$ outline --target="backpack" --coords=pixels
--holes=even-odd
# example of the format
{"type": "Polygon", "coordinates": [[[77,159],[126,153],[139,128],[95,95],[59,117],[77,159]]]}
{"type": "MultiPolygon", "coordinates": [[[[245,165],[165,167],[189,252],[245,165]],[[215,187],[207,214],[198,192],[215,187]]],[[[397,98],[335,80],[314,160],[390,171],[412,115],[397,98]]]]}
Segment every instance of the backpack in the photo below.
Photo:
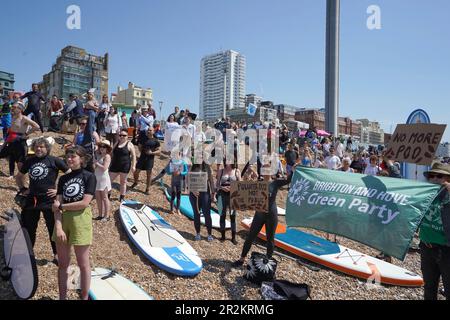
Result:
{"type": "Polygon", "coordinates": [[[265,281],[272,281],[274,280],[278,261],[272,258],[269,258],[265,255],[258,252],[252,252],[248,263],[246,269],[244,276],[245,279],[255,284],[260,285],[265,281]]]}
{"type": "Polygon", "coordinates": [[[261,286],[261,294],[265,300],[304,300],[311,299],[310,293],[310,289],[308,285],[303,283],[299,284],[287,281],[288,280],[276,280],[273,282],[263,282],[261,286]]]}

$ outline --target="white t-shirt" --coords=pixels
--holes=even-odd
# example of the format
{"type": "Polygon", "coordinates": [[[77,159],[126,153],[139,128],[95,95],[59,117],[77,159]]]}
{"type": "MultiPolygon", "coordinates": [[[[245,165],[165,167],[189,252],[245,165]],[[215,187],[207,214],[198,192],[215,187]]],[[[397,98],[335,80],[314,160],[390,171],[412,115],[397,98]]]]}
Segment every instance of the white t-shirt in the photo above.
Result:
{"type": "Polygon", "coordinates": [[[112,104],[107,103],[104,103],[100,104],[99,108],[100,110],[105,112],[108,113],[109,113],[111,105],[112,104]]]}
{"type": "Polygon", "coordinates": [[[121,123],[120,118],[118,114],[110,114],[105,118],[104,122],[105,126],[105,132],[114,134],[118,133],[120,126],[121,123]]]}
{"type": "Polygon", "coordinates": [[[364,174],[368,175],[375,176],[382,170],[379,166],[376,166],[368,165],[365,170],[364,173],[364,174]]]}
{"type": "Polygon", "coordinates": [[[336,146],[336,154],[339,158],[343,158],[344,153],[345,149],[344,145],[342,143],[338,143],[336,146]]]}
{"type": "Polygon", "coordinates": [[[335,155],[333,156],[328,156],[325,160],[326,166],[327,164],[328,169],[333,170],[337,170],[341,165],[341,161],[339,157],[335,155]]]}

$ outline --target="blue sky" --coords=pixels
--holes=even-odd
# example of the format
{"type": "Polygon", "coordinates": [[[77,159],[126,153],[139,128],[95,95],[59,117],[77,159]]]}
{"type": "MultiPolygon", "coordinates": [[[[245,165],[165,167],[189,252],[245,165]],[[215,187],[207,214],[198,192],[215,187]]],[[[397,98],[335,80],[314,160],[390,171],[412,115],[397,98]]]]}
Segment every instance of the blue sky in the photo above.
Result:
{"type": "MultiPolygon", "coordinates": [[[[50,70],[62,48],[68,45],[79,46],[94,54],[102,55],[107,51],[110,55],[110,93],[115,92],[118,85],[126,86],[129,81],[154,90],[154,101],[164,101],[163,115],[169,114],[175,104],[198,111],[200,59],[205,55],[227,49],[233,49],[245,55],[247,60],[247,93],[255,93],[275,102],[307,107],[324,107],[325,43],[325,0],[153,0],[109,1],[59,0],[23,1],[17,0],[2,4],[2,23],[3,48],[0,55],[0,70],[16,73],[16,89],[22,90],[29,89],[32,82],[42,81],[42,75],[50,70]],[[66,9],[71,3],[81,7],[81,30],[68,30],[66,9]]],[[[425,109],[435,123],[450,123],[449,103],[450,99],[450,27],[448,20],[450,0],[341,0],[341,40],[340,115],[380,121],[386,131],[394,130],[397,123],[404,123],[412,110],[419,107],[425,109]],[[369,30],[365,24],[369,15],[366,11],[369,5],[378,5],[381,10],[381,30],[369,30]]],[[[450,142],[450,128],[446,129],[445,140],[450,142]]]]}

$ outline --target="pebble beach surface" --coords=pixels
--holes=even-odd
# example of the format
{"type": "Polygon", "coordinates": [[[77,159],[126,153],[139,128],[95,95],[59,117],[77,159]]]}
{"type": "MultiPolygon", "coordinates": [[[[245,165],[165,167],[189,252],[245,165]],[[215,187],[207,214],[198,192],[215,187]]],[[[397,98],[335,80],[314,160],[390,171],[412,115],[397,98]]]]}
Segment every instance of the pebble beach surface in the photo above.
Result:
{"type": "MultiPolygon", "coordinates": [[[[112,194],[113,218],[109,222],[94,221],[94,240],[91,250],[91,261],[93,266],[116,269],[119,273],[136,283],[157,300],[254,300],[263,299],[259,287],[248,282],[242,277],[244,269],[231,269],[231,263],[239,258],[247,232],[238,224],[238,246],[230,242],[231,234],[227,231],[227,241],[221,243],[219,230],[213,230],[214,241],[206,242],[206,228],[202,226],[202,241],[194,241],[195,232],[193,222],[184,216],[168,214],[170,207],[159,185],[151,186],[150,195],[144,195],[145,184],[141,183],[133,190],[129,190],[126,198],[142,202],[153,208],[183,236],[199,254],[202,259],[204,267],[200,274],[193,278],[178,277],[161,270],[149,262],[130,241],[123,228],[119,218],[118,185],[114,183],[112,194]]],[[[279,262],[276,277],[298,283],[305,283],[310,286],[312,299],[329,300],[414,300],[423,298],[423,289],[380,285],[367,285],[366,281],[319,266],[321,271],[314,271],[290,259],[274,255],[279,262]]],[[[40,220],[34,252],[38,264],[39,286],[33,299],[58,299],[57,278],[57,266],[51,263],[52,255],[44,220],[40,220]]],[[[0,174],[0,202],[2,211],[11,208],[18,208],[13,199],[17,189],[15,182],[7,177],[7,163],[4,159],[0,161],[2,174],[0,174]]],[[[409,253],[404,262],[393,259],[393,263],[420,275],[420,253],[409,253]]],[[[338,236],[339,243],[369,255],[377,255],[377,251],[359,243],[338,236]]],[[[17,299],[9,283],[0,281],[0,300],[17,299]]],[[[168,161],[166,157],[156,157],[153,177],[164,168],[168,161]]],[[[284,189],[279,194],[277,201],[280,207],[284,207],[288,190],[284,189]]],[[[64,152],[56,143],[51,154],[60,157],[64,152]]],[[[238,212],[238,221],[252,216],[252,212],[238,212]]],[[[69,299],[78,299],[77,291],[71,289],[69,299]]],[[[325,234],[313,230],[301,229],[321,236],[325,234]]],[[[252,251],[266,252],[253,245],[252,251]]],[[[97,212],[94,200],[92,206],[95,217],[97,212]]],[[[167,184],[171,181],[166,176],[163,181],[167,184]]],[[[141,173],[141,181],[145,180],[145,173],[141,173]]],[[[0,239],[0,251],[3,252],[3,244],[0,239]]],[[[264,245],[264,241],[258,240],[257,244],[264,245]]],[[[284,217],[280,217],[280,222],[284,224],[284,217]]],[[[76,265],[74,255],[71,264],[76,265]]],[[[129,178],[128,187],[133,183],[129,178]]],[[[2,253],[0,263],[4,263],[2,253]]],[[[48,135],[57,136],[61,135],[49,133],[48,135]]],[[[0,221],[1,226],[6,221],[0,221]]]]}

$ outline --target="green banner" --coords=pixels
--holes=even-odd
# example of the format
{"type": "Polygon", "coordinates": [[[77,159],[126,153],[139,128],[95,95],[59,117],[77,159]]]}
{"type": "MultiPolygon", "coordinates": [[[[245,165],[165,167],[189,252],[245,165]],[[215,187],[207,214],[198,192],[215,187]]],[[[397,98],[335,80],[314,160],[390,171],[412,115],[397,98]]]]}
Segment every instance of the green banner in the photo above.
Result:
{"type": "Polygon", "coordinates": [[[432,184],[410,180],[372,176],[320,169],[298,167],[294,175],[287,200],[286,221],[289,227],[306,227],[320,230],[355,240],[377,249],[389,255],[404,260],[411,241],[421,221],[440,190],[440,186],[432,184]]]}

